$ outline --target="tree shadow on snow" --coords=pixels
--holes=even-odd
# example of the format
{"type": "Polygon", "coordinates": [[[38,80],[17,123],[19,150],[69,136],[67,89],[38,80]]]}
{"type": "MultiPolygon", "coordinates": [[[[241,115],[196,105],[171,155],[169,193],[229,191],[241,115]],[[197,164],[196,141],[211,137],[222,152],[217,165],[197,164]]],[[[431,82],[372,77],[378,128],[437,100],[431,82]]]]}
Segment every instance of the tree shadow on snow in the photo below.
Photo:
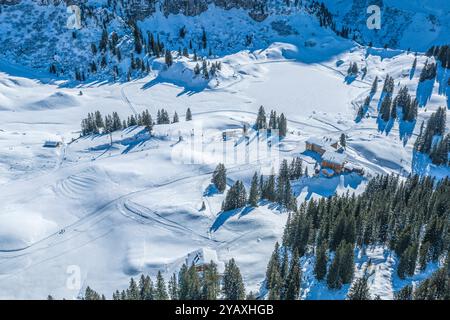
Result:
{"type": "Polygon", "coordinates": [[[432,80],[426,80],[422,82],[419,82],[416,93],[416,97],[418,102],[420,106],[424,107],[431,98],[432,93],[434,85],[435,79],[430,79],[432,80]]]}
{"type": "Polygon", "coordinates": [[[254,208],[248,207],[243,207],[245,208],[240,208],[232,210],[226,211],[222,211],[217,217],[210,229],[210,231],[216,232],[227,220],[239,214],[242,216],[247,214],[253,210],[254,210],[254,208]]]}

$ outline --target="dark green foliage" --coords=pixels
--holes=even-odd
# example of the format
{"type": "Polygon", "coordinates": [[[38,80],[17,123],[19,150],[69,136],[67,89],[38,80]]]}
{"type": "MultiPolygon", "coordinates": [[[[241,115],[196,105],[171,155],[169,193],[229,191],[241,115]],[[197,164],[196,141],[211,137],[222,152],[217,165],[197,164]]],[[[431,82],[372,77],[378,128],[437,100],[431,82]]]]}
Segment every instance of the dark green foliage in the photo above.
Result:
{"type": "Polygon", "coordinates": [[[428,61],[427,60],[421,72],[419,80],[421,82],[428,80],[431,80],[435,78],[437,73],[437,65],[434,63],[428,63],[428,61]]]}
{"type": "Polygon", "coordinates": [[[218,271],[217,266],[212,260],[205,268],[203,272],[202,281],[202,299],[207,300],[216,300],[220,293],[220,276],[218,271]]]}
{"type": "Polygon", "coordinates": [[[190,108],[188,108],[186,112],[186,117],[185,115],[186,121],[191,121],[192,119],[192,114],[190,108]]]}
{"type": "Polygon", "coordinates": [[[412,285],[407,285],[400,290],[394,293],[394,300],[412,300],[413,298],[413,289],[412,285]]]}
{"type": "Polygon", "coordinates": [[[82,299],[87,300],[102,300],[102,296],[101,298],[100,294],[93,290],[88,286],[87,286],[85,291],[84,298],[82,299]]]}
{"type": "Polygon", "coordinates": [[[327,248],[325,243],[322,243],[317,250],[316,257],[315,265],[314,269],[314,273],[316,277],[319,281],[324,279],[326,275],[327,271],[327,260],[328,262],[327,253],[327,248]]]}
{"type": "Polygon", "coordinates": [[[295,251],[291,259],[291,261],[288,274],[285,277],[285,281],[283,293],[283,300],[294,300],[298,299],[300,290],[301,282],[301,276],[302,276],[299,258],[299,255],[297,251],[295,251]]]}
{"type": "Polygon", "coordinates": [[[251,182],[251,188],[250,188],[248,204],[252,207],[256,207],[258,206],[258,202],[260,198],[259,188],[258,183],[258,174],[255,172],[251,182]]]}
{"type": "MultiPolygon", "coordinates": [[[[323,246],[327,244],[331,251],[335,251],[326,278],[331,288],[339,288],[342,284],[350,282],[353,275],[353,246],[362,247],[372,245],[383,245],[394,251],[398,260],[398,274],[403,277],[408,277],[414,273],[417,260],[422,270],[431,261],[436,262],[445,255],[448,247],[448,232],[450,209],[450,178],[445,178],[438,182],[429,177],[412,176],[402,181],[395,175],[378,176],[369,181],[365,192],[357,196],[345,194],[333,196],[327,199],[313,200],[301,204],[298,209],[290,214],[283,235],[283,248],[287,249],[291,254],[297,250],[300,256],[304,255],[310,248],[317,247],[316,262],[321,266],[316,268],[319,280],[324,274],[323,268],[325,257],[323,246]]],[[[282,273],[281,260],[279,266],[280,278],[282,273]]],[[[276,272],[272,272],[272,278],[276,278],[276,272]]]]}
{"type": "Polygon", "coordinates": [[[368,278],[366,274],[365,273],[362,277],[355,280],[351,287],[347,296],[348,300],[371,300],[371,295],[370,297],[368,282],[368,278]]]}
{"type": "Polygon", "coordinates": [[[257,130],[263,129],[267,128],[267,125],[266,114],[263,106],[260,106],[257,117],[256,121],[256,125],[255,125],[257,130]]]}
{"type": "Polygon", "coordinates": [[[222,209],[223,211],[227,211],[236,209],[241,208],[245,206],[247,202],[247,196],[244,184],[240,181],[236,181],[234,185],[231,187],[227,193],[225,200],[222,205],[222,209]]]}
{"type": "Polygon", "coordinates": [[[164,278],[163,277],[161,271],[159,271],[157,275],[155,293],[155,300],[168,300],[169,296],[168,296],[164,278]]]}
{"type": "Polygon", "coordinates": [[[384,121],[386,122],[390,120],[391,112],[391,108],[392,100],[390,95],[386,95],[383,100],[380,107],[380,118],[384,121]]]}
{"type": "Polygon", "coordinates": [[[220,163],[217,166],[213,173],[211,182],[212,182],[219,192],[224,192],[226,188],[226,178],[227,180],[226,173],[226,169],[224,165],[220,163]]]}
{"type": "Polygon", "coordinates": [[[446,124],[446,108],[440,107],[436,112],[431,115],[427,122],[425,130],[421,127],[420,133],[415,143],[414,147],[416,151],[430,155],[430,156],[434,164],[442,165],[440,164],[449,165],[448,152],[450,149],[450,139],[449,135],[444,136],[446,124]],[[436,138],[440,138],[437,143],[433,144],[436,138]]]}
{"type": "Polygon", "coordinates": [[[222,289],[224,300],[241,300],[245,299],[245,290],[244,285],[240,271],[233,258],[225,265],[225,269],[223,277],[223,285],[222,289]]]}
{"type": "Polygon", "coordinates": [[[370,93],[372,96],[377,92],[378,84],[378,76],[376,76],[372,84],[371,90],[370,93]]]}

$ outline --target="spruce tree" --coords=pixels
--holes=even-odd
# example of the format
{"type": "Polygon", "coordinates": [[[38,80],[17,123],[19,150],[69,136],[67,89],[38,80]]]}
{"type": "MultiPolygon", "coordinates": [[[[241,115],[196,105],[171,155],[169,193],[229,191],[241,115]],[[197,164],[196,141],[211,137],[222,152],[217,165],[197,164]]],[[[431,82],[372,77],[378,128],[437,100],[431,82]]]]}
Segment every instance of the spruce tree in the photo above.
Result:
{"type": "Polygon", "coordinates": [[[300,290],[301,280],[301,270],[298,251],[296,250],[293,255],[291,260],[291,264],[289,269],[289,273],[287,276],[285,284],[285,289],[284,298],[287,300],[294,300],[298,299],[300,290]]]}
{"type": "Polygon", "coordinates": [[[371,300],[370,291],[369,293],[368,279],[366,275],[363,275],[363,276],[355,281],[352,285],[347,296],[348,300],[371,300]]]}
{"type": "Polygon", "coordinates": [[[126,292],[127,296],[127,300],[140,300],[140,293],[137,285],[134,279],[132,277],[130,281],[129,287],[126,292]]]}
{"type": "Polygon", "coordinates": [[[223,294],[225,300],[241,300],[245,299],[245,290],[244,285],[240,271],[233,258],[225,265],[225,269],[223,277],[223,286],[222,290],[223,294]]]}
{"type": "Polygon", "coordinates": [[[259,195],[258,176],[256,172],[255,172],[253,177],[252,179],[251,186],[249,194],[249,198],[248,202],[251,207],[258,207],[259,195]]]}
{"type": "Polygon", "coordinates": [[[168,288],[169,296],[171,300],[177,300],[178,298],[178,284],[176,274],[174,273],[171,277],[168,284],[168,288]]]}
{"type": "Polygon", "coordinates": [[[205,268],[203,272],[202,283],[202,299],[207,300],[215,300],[218,298],[220,291],[220,276],[218,271],[217,266],[212,260],[205,268]]]}
{"type": "Polygon", "coordinates": [[[192,114],[190,108],[188,108],[186,112],[186,121],[191,121],[192,119],[192,114]]]}
{"type": "Polygon", "coordinates": [[[156,283],[155,300],[168,300],[169,297],[168,296],[164,278],[163,277],[161,271],[158,271],[156,283]]]}
{"type": "Polygon", "coordinates": [[[219,163],[213,173],[211,181],[220,193],[224,192],[226,188],[226,179],[227,181],[226,173],[226,169],[224,165],[220,163],[219,163]]]}
{"type": "Polygon", "coordinates": [[[324,279],[326,275],[327,271],[327,263],[328,257],[327,259],[326,245],[327,244],[323,243],[317,249],[315,265],[314,269],[314,273],[316,277],[319,281],[324,279]]]}

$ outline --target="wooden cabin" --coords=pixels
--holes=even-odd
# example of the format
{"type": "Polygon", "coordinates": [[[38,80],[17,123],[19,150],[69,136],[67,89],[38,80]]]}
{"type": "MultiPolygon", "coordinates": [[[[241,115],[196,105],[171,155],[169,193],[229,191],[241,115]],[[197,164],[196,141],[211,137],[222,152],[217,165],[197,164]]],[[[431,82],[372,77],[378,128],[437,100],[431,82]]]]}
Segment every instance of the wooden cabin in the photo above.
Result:
{"type": "Polygon", "coordinates": [[[339,146],[339,145],[338,141],[330,137],[324,137],[320,138],[314,137],[310,137],[306,142],[306,150],[309,150],[317,153],[322,156],[327,150],[331,149],[338,150],[339,146]]]}
{"type": "Polygon", "coordinates": [[[43,146],[43,147],[48,148],[56,148],[60,146],[61,146],[62,143],[59,141],[45,141],[44,145],[43,146]]]}
{"type": "Polygon", "coordinates": [[[321,166],[323,168],[327,168],[332,169],[335,173],[340,174],[344,169],[346,162],[346,157],[344,154],[331,151],[327,151],[322,155],[322,159],[321,166]]]}

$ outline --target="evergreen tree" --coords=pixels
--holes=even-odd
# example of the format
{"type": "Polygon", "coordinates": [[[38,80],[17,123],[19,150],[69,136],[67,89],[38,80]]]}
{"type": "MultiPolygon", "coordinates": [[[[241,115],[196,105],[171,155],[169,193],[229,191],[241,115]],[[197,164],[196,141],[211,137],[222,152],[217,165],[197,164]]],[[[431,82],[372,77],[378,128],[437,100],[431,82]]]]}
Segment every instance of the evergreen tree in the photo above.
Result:
{"type": "Polygon", "coordinates": [[[169,296],[171,300],[177,300],[178,298],[178,284],[175,272],[171,277],[169,281],[168,286],[169,296]]]}
{"type": "Polygon", "coordinates": [[[202,283],[202,299],[209,300],[216,300],[220,292],[220,276],[218,271],[217,266],[212,260],[205,268],[203,272],[202,283]]]}
{"type": "Polygon", "coordinates": [[[413,289],[412,285],[407,285],[397,292],[394,293],[394,300],[412,300],[413,298],[413,289]]]}
{"type": "Polygon", "coordinates": [[[281,137],[285,137],[287,134],[287,120],[283,113],[282,112],[278,120],[278,124],[279,136],[281,137]]]}
{"type": "Polygon", "coordinates": [[[179,122],[179,118],[177,112],[175,111],[173,118],[173,119],[172,123],[176,123],[179,122]]]}
{"type": "Polygon", "coordinates": [[[101,296],[95,291],[93,290],[88,286],[87,286],[85,291],[84,298],[82,299],[87,300],[101,300],[101,296]]]}
{"type": "Polygon", "coordinates": [[[223,277],[223,286],[222,290],[223,294],[225,300],[241,300],[245,299],[245,290],[244,285],[240,271],[233,258],[225,265],[225,269],[223,277]]]}
{"type": "Polygon", "coordinates": [[[267,128],[267,123],[265,111],[263,106],[260,106],[257,117],[256,122],[256,130],[264,129],[267,128]]]}
{"type": "Polygon", "coordinates": [[[166,50],[165,55],[165,62],[168,67],[172,66],[173,62],[173,58],[172,54],[170,50],[166,50]]]}
{"type": "Polygon", "coordinates": [[[381,104],[380,111],[380,116],[383,121],[388,122],[390,118],[391,110],[391,104],[392,100],[389,94],[388,96],[385,96],[381,104]]]}
{"type": "Polygon", "coordinates": [[[227,211],[236,209],[241,208],[245,206],[247,202],[247,196],[246,191],[244,185],[241,181],[237,180],[235,183],[230,189],[227,193],[225,200],[223,203],[222,208],[223,211],[227,211]]]}
{"type": "Polygon", "coordinates": [[[346,136],[343,132],[340,136],[340,145],[345,148],[346,146],[346,136]]]}
{"type": "Polygon", "coordinates": [[[378,76],[376,76],[372,84],[371,91],[370,90],[370,95],[372,96],[377,92],[378,82],[378,76]]]}
{"type": "Polygon", "coordinates": [[[162,275],[161,271],[158,271],[156,283],[155,296],[155,300],[168,300],[169,297],[168,296],[166,288],[165,281],[162,275]]]}
{"type": "Polygon", "coordinates": [[[298,299],[299,294],[300,290],[301,280],[301,271],[299,259],[299,255],[297,251],[295,251],[291,260],[291,265],[289,269],[289,273],[287,276],[285,284],[285,291],[284,298],[287,300],[294,300],[298,299]]]}
{"type": "Polygon", "coordinates": [[[317,249],[315,266],[314,269],[314,273],[316,277],[319,281],[324,279],[326,275],[327,271],[327,259],[328,261],[326,250],[326,245],[327,244],[323,243],[317,249]]]}
{"type": "Polygon", "coordinates": [[[366,275],[363,275],[363,276],[355,281],[351,287],[347,296],[348,300],[371,300],[370,294],[369,292],[368,279],[366,275]]]}
{"type": "Polygon", "coordinates": [[[260,195],[259,194],[258,180],[258,176],[256,172],[255,172],[253,177],[252,179],[251,186],[249,194],[249,198],[248,203],[251,207],[257,207],[260,195]]]}
{"type": "Polygon", "coordinates": [[[186,121],[191,121],[192,119],[192,114],[190,108],[188,108],[186,114],[186,121]]]}
{"type": "Polygon", "coordinates": [[[129,287],[126,292],[127,296],[127,300],[140,300],[140,293],[137,285],[134,279],[132,277],[130,281],[129,287]]]}
{"type": "MultiPolygon", "coordinates": [[[[140,300],[153,300],[154,298],[154,290],[152,281],[149,276],[144,277],[143,274],[140,279],[139,286],[139,290],[140,300]]],[[[118,293],[117,291],[117,295],[118,297],[118,293]]]]}
{"type": "Polygon", "coordinates": [[[220,163],[219,163],[213,173],[211,182],[212,182],[220,193],[224,192],[226,188],[226,179],[227,181],[226,173],[226,169],[224,165],[220,163]]]}

